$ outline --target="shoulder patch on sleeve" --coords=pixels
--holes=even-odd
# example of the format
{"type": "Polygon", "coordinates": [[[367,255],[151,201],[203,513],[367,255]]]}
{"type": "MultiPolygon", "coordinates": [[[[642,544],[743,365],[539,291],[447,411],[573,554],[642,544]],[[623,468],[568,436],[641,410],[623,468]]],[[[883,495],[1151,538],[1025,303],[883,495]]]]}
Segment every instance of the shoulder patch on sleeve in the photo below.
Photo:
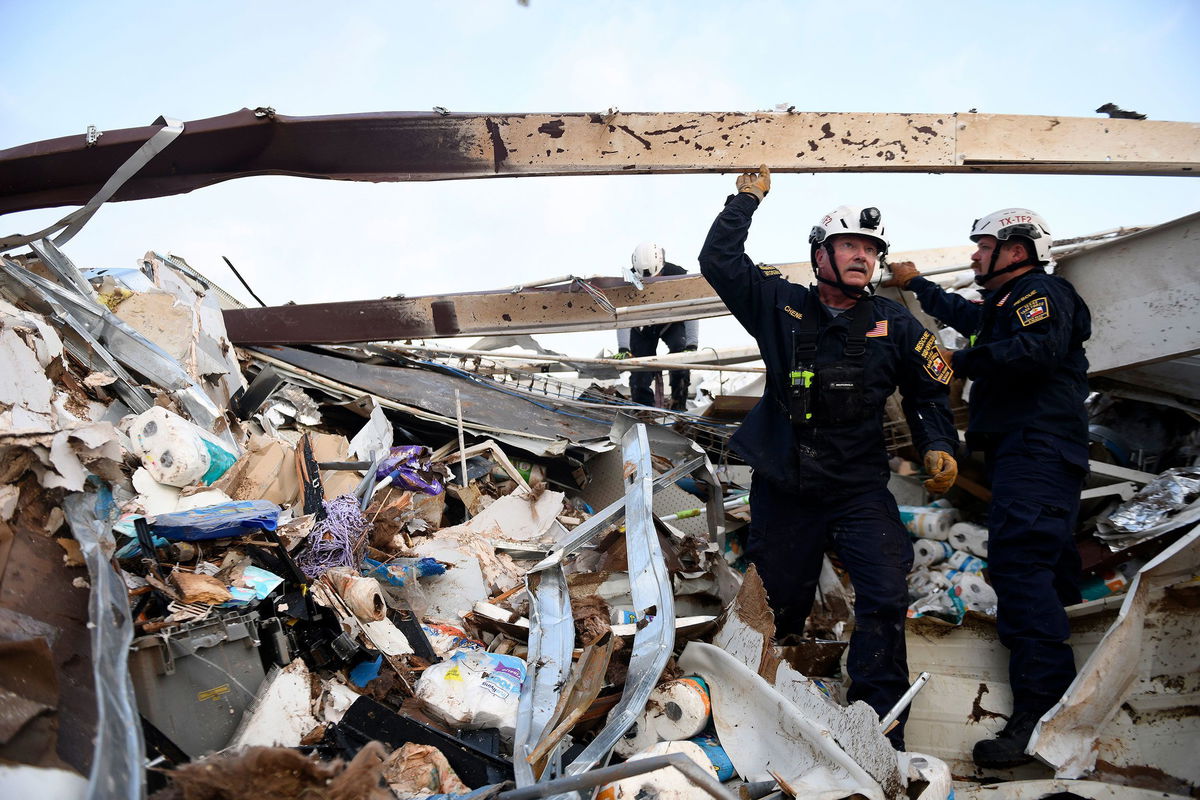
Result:
{"type": "Polygon", "coordinates": [[[763,263],[761,263],[756,265],[764,277],[773,277],[778,276],[781,274],[779,270],[776,266],[763,263]]]}
{"type": "Polygon", "coordinates": [[[914,349],[923,361],[923,368],[932,379],[943,384],[948,384],[953,376],[953,369],[942,357],[938,349],[936,337],[927,331],[923,331],[914,349]]]}
{"type": "Polygon", "coordinates": [[[1050,306],[1048,297],[1036,297],[1016,307],[1015,311],[1021,326],[1026,327],[1050,318],[1050,306]]]}

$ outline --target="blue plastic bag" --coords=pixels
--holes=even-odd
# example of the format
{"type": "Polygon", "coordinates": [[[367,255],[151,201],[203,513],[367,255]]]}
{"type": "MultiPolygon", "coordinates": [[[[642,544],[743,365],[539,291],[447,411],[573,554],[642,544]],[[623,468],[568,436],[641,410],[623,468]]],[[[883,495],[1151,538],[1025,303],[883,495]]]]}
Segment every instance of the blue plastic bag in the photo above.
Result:
{"type": "Polygon", "coordinates": [[[154,534],[172,541],[198,541],[241,536],[259,530],[274,531],[277,525],[277,519],[282,509],[275,504],[264,500],[238,501],[185,511],[162,514],[148,519],[154,534]]]}

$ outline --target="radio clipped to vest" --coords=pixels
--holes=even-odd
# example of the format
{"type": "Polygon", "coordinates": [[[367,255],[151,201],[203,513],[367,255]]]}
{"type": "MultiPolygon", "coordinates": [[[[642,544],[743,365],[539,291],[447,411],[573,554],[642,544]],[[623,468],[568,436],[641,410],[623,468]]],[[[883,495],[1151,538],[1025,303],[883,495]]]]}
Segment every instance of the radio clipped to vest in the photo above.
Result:
{"type": "Polygon", "coordinates": [[[801,328],[793,333],[793,367],[788,374],[788,406],[792,425],[797,428],[851,424],[866,420],[870,410],[865,394],[865,369],[866,335],[873,317],[871,299],[859,300],[850,312],[846,344],[841,361],[816,366],[818,332],[816,327],[819,311],[814,308],[804,315],[801,328]]]}

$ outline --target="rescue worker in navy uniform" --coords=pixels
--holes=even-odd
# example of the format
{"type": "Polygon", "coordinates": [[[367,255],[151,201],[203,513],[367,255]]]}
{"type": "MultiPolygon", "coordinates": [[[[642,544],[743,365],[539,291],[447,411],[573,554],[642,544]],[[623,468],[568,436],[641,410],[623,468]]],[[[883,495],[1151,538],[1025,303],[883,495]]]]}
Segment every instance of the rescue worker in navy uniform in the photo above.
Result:
{"type": "MultiPolygon", "coordinates": [[[[698,319],[682,322],[617,329],[618,349],[615,358],[656,356],[659,340],[667,345],[668,353],[695,352],[698,346],[698,319]]],[[[631,277],[640,290],[642,279],[660,275],[667,276],[688,274],[686,269],[666,261],[664,248],[652,242],[643,242],[636,247],[631,257],[631,277]]],[[[635,403],[647,406],[655,406],[653,383],[656,371],[630,371],[631,400],[635,403]]],[[[690,370],[669,370],[670,395],[669,409],[686,411],[690,380],[690,370]]]]}
{"type": "MultiPolygon", "coordinates": [[[[738,194],[731,196],[711,227],[699,259],[701,271],[737,319],[756,339],[767,369],[765,393],[729,444],[754,470],[750,499],[752,522],[745,554],[762,577],[776,620],[776,638],[801,634],[812,605],[825,550],[832,547],[849,574],[855,591],[855,625],[848,652],[849,700],[864,700],[883,717],[909,686],[904,632],[907,604],[906,577],[914,560],[912,544],[887,485],[890,472],[883,430],[884,403],[898,386],[914,440],[932,477],[925,485],[934,493],[948,490],[958,471],[951,453],[958,440],[948,405],[949,367],[940,359],[934,338],[900,304],[871,295],[871,277],[888,244],[878,209],[841,207],[822,218],[809,237],[817,285],[805,287],[788,282],[775,267],[755,265],[743,250],[753,214],[771,187],[768,168],[737,178],[738,194]]],[[[903,717],[888,735],[896,749],[903,749],[903,717]]]]}
{"type": "Polygon", "coordinates": [[[1003,769],[1033,760],[1024,752],[1038,719],[1060,699],[1076,676],[1065,606],[1079,602],[1080,559],[1073,537],[1088,459],[1086,400],[1088,364],[1083,345],[1090,335],[1090,310],[1067,280],[1046,273],[1052,236],[1044,219],[1029,209],[1007,208],[976,220],[969,237],[977,246],[971,262],[984,298],[980,304],[946,292],[907,263],[893,265],[893,283],[914,292],[924,310],[969,338],[970,346],[951,355],[953,370],[975,381],[969,395],[968,447],[984,452],[993,495],[989,513],[989,576],[998,597],[997,630],[1002,643],[1010,650],[1009,677],[1014,699],[1013,712],[998,738],[979,741],[972,752],[977,766],[1003,769]]]}

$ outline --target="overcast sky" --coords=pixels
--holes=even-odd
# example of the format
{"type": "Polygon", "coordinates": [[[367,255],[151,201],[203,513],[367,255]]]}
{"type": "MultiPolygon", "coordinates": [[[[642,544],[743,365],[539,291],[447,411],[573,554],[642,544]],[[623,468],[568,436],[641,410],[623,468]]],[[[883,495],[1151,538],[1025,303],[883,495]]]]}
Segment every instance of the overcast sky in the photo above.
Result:
{"type": "MultiPolygon", "coordinates": [[[[803,111],[986,113],[1085,116],[1107,101],[1165,120],[1200,122],[1199,4],[1193,0],[1125,2],[714,2],[597,2],[486,0],[475,2],[104,2],[0,2],[6,37],[0,52],[0,149],[85,131],[147,126],[160,114],[188,121],[264,105],[295,116],[380,111],[426,111],[437,105],[463,112],[754,111],[788,103],[803,111]]],[[[694,272],[703,236],[733,184],[734,175],[552,177],[378,185],[267,176],[238,180],[175,197],[109,204],[65,248],[79,266],[130,266],[148,249],[177,254],[249,302],[219,257],[228,255],[268,304],[359,299],[493,288],[560,275],[617,275],[638,241],[653,238],[665,247],[669,259],[694,272]]],[[[1200,208],[1200,185],[1195,178],[789,174],[779,176],[753,227],[748,250],[757,261],[806,260],[806,234],[817,217],[841,203],[878,205],[896,250],[963,244],[972,218],[1003,206],[1028,205],[1048,218],[1057,237],[1167,221],[1200,208]]],[[[750,342],[730,318],[701,322],[702,345],[731,346],[750,342]]],[[[614,337],[597,333],[542,337],[547,346],[591,356],[614,337]]],[[[69,208],[5,216],[0,235],[31,232],[58,218],[69,208]]]]}

